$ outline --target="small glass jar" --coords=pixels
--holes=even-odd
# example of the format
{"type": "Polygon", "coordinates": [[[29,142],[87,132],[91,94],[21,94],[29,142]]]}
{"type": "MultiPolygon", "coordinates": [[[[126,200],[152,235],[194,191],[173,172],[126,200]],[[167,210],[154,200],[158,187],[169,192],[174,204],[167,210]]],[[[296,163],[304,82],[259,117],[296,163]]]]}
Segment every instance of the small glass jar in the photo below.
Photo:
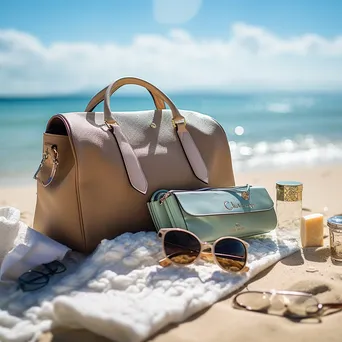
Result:
{"type": "Polygon", "coordinates": [[[332,216],[334,217],[330,217],[327,221],[327,224],[329,228],[330,244],[331,256],[332,260],[340,262],[342,262],[342,216],[332,216]]]}
{"type": "Polygon", "coordinates": [[[300,231],[302,212],[302,198],[303,184],[299,182],[293,181],[280,181],[276,183],[276,208],[277,220],[278,220],[276,232],[277,232],[277,237],[283,240],[286,239],[295,240],[298,244],[300,241],[300,231]]]}

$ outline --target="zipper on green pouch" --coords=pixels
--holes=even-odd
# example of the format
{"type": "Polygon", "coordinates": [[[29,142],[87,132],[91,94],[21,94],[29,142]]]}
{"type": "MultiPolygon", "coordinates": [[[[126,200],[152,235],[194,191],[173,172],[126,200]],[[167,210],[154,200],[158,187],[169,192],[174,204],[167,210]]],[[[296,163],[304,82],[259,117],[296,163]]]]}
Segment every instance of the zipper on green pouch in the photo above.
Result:
{"type": "Polygon", "coordinates": [[[165,206],[165,209],[170,220],[173,228],[177,227],[175,223],[174,218],[171,211],[169,207],[169,205],[168,201],[164,200],[162,204],[160,204],[165,206]]]}
{"type": "Polygon", "coordinates": [[[150,213],[150,215],[152,219],[154,225],[157,231],[159,231],[160,227],[160,223],[159,225],[154,212],[151,208],[151,204],[149,203],[147,203],[147,206],[150,213]]]}
{"type": "Polygon", "coordinates": [[[174,196],[168,196],[164,201],[163,203],[165,206],[169,217],[172,224],[174,228],[182,228],[187,230],[187,227],[185,221],[183,220],[183,216],[180,209],[174,196]]]}
{"type": "MultiPolygon", "coordinates": [[[[158,223],[159,228],[165,228],[165,226],[164,222],[162,218],[159,214],[159,211],[158,210],[154,210],[154,215],[155,213],[156,220],[158,223]]],[[[160,205],[159,202],[154,202],[153,204],[154,206],[158,206],[160,205]]]]}

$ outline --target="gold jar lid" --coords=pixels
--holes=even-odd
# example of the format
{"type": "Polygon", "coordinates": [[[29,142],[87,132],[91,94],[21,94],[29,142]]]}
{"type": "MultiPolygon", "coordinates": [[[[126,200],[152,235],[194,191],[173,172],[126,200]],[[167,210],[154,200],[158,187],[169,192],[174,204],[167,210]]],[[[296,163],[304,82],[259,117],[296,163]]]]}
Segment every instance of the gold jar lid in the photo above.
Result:
{"type": "Polygon", "coordinates": [[[303,184],[301,182],[293,181],[280,181],[276,183],[277,200],[291,202],[303,200],[302,199],[303,184]]]}

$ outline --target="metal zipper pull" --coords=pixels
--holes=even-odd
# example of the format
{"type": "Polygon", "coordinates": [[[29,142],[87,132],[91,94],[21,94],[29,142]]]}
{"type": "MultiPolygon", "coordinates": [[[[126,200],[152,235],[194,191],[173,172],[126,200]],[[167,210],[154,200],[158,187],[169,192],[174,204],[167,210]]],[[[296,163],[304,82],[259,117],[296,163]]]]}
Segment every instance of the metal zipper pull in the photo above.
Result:
{"type": "Polygon", "coordinates": [[[164,201],[171,195],[172,191],[169,191],[165,193],[159,201],[161,206],[162,203],[163,204],[164,201]]]}

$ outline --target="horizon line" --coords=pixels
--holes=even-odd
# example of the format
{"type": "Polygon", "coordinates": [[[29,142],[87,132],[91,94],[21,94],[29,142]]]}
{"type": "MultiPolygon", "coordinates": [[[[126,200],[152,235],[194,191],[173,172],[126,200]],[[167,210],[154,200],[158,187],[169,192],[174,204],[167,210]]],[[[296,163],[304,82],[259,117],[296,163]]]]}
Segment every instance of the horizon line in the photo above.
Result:
{"type": "MultiPolygon", "coordinates": [[[[214,90],[179,90],[166,92],[171,96],[201,96],[205,95],[214,96],[228,96],[251,95],[286,94],[290,94],[292,95],[296,93],[303,95],[303,94],[314,95],[323,95],[328,94],[335,95],[342,94],[342,89],[311,89],[303,90],[293,89],[295,90],[285,89],[283,90],[278,89],[274,90],[240,90],[226,91],[214,90]]],[[[40,94],[34,95],[22,94],[10,95],[0,94],[0,101],[13,100],[40,100],[76,98],[88,98],[90,99],[95,96],[97,92],[92,93],[88,92],[83,93],[79,92],[71,93],[47,94],[40,94]]],[[[115,97],[120,98],[144,98],[149,93],[137,92],[125,92],[127,93],[116,94],[115,97]]]]}

